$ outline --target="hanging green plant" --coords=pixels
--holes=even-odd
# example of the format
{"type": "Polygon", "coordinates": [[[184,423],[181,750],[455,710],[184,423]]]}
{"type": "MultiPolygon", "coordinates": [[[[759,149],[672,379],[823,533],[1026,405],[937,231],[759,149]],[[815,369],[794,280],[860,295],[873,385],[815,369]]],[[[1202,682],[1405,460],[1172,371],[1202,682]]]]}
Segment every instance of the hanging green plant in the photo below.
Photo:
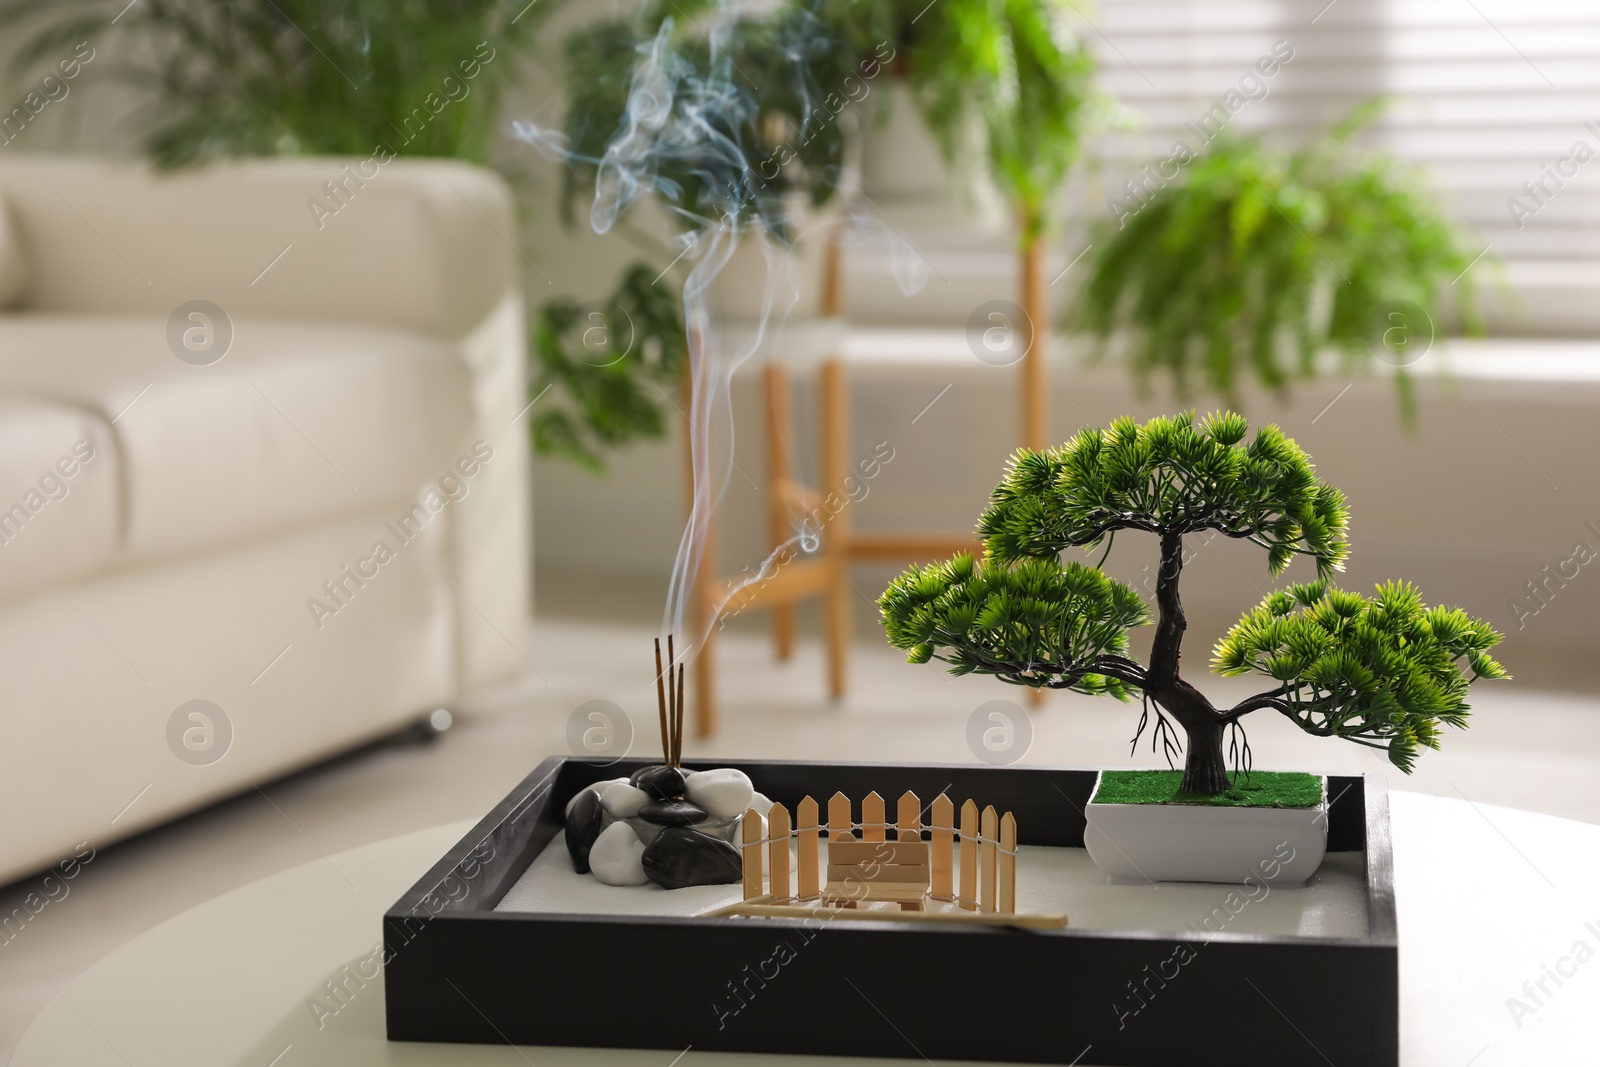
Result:
{"type": "Polygon", "coordinates": [[[1100,225],[1092,240],[1088,277],[1072,313],[1072,323],[1097,338],[1101,352],[1120,334],[1131,371],[1145,384],[1158,373],[1169,376],[1181,398],[1203,388],[1233,402],[1247,379],[1281,392],[1294,380],[1315,377],[1321,355],[1335,352],[1346,373],[1368,368],[1377,354],[1401,369],[1395,376],[1403,417],[1414,420],[1414,394],[1405,367],[1414,346],[1432,338],[1451,304],[1469,332],[1482,332],[1469,270],[1477,253],[1418,178],[1389,157],[1356,151],[1348,140],[1377,110],[1369,104],[1309,147],[1289,153],[1273,151],[1255,140],[1224,135],[1174,181],[1100,225]],[[1384,315],[1404,303],[1399,319],[1384,315]]]}

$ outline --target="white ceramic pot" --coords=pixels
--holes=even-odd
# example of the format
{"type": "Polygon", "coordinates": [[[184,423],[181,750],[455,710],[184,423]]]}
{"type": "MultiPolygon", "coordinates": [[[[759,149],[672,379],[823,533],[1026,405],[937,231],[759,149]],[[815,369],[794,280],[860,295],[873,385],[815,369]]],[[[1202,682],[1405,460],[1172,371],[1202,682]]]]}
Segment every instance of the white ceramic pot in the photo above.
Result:
{"type": "Polygon", "coordinates": [[[1324,778],[1321,802],[1314,808],[1260,808],[1171,804],[1104,804],[1092,799],[1086,808],[1085,846],[1093,862],[1115,884],[1145,884],[1164,881],[1184,881],[1244,884],[1247,880],[1277,886],[1301,885],[1318,869],[1326,851],[1328,790],[1324,778]]]}

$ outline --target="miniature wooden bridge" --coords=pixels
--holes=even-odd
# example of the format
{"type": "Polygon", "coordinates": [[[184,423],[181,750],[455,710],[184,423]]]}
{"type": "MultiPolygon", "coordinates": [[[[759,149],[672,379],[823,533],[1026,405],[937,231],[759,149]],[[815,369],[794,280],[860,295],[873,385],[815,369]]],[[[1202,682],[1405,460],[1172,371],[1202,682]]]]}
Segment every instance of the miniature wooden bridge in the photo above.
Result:
{"type": "Polygon", "coordinates": [[[861,800],[861,821],[853,821],[851,800],[837,791],[828,801],[826,826],[819,823],[819,804],[808,795],[798,804],[793,819],[785,805],[775,803],[767,813],[765,835],[760,811],[749,809],[742,821],[743,900],[707,914],[759,918],[806,918],[981,924],[1059,929],[1067,924],[1067,916],[1016,913],[1017,826],[1013,813],[998,814],[992,805],[980,810],[971,798],[962,803],[959,822],[951,799],[942,793],[927,806],[928,821],[919,797],[907,790],[897,801],[896,821],[887,822],[884,799],[874,791],[861,800]],[[829,845],[826,882],[821,862],[821,835],[826,831],[829,845]],[[857,909],[858,903],[897,903],[900,910],[857,909]],[[954,902],[959,910],[927,910],[927,901],[954,902]]]}

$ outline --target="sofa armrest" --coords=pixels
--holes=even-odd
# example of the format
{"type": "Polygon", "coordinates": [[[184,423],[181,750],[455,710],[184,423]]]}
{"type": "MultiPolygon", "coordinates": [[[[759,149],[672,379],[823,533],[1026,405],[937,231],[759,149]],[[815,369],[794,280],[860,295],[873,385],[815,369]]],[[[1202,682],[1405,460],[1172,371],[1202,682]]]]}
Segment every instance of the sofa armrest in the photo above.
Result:
{"type": "Polygon", "coordinates": [[[166,315],[188,300],[207,299],[231,315],[360,322],[460,340],[478,326],[518,284],[511,198],[502,180],[487,170],[451,161],[390,158],[290,158],[247,161],[163,174],[140,163],[41,154],[0,164],[0,183],[28,253],[30,281],[26,310],[61,313],[166,315]]]}

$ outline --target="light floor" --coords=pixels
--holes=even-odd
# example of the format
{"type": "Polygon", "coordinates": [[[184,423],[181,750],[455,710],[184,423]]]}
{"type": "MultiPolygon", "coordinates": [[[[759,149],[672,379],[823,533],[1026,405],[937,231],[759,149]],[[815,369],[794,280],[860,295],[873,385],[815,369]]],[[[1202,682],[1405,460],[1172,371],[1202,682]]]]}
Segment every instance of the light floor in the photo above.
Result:
{"type": "MultiPolygon", "coordinates": [[[[432,745],[398,744],[374,747],[268,786],[271,804],[254,792],[101,852],[60,902],[50,905],[0,952],[0,1056],[8,1057],[29,1022],[63,984],[117,946],[197,903],[278,870],[397,833],[483,814],[544,756],[567,752],[567,720],[577,706],[596,697],[620,704],[638,723],[636,752],[648,754],[657,738],[648,623],[597,620],[545,616],[529,635],[524,649],[540,673],[463,709],[454,728],[432,745]]],[[[972,762],[967,723],[980,703],[1019,696],[1014,690],[980,678],[950,679],[933,666],[910,667],[868,631],[854,653],[849,698],[832,705],[824,698],[820,647],[805,641],[791,663],[774,665],[767,642],[755,632],[728,632],[719,647],[723,723],[714,741],[687,743],[687,755],[910,761],[972,762]]],[[[1479,687],[1472,730],[1448,737],[1444,751],[1427,754],[1411,779],[1389,772],[1391,786],[1600,822],[1600,686],[1521,663],[1517,685],[1479,687]]],[[[1146,747],[1129,756],[1138,707],[1056,693],[1036,716],[1025,763],[1112,767],[1158,765],[1146,747]]],[[[1336,773],[1384,771],[1380,755],[1355,746],[1303,736],[1290,723],[1260,713],[1248,719],[1257,768],[1310,768],[1336,773]]],[[[27,880],[0,891],[0,910],[10,911],[30,886],[27,880]]],[[[1212,695],[1244,694],[1258,687],[1207,679],[1212,695]]],[[[1506,858],[1514,862],[1515,841],[1506,840],[1506,858]]]]}

